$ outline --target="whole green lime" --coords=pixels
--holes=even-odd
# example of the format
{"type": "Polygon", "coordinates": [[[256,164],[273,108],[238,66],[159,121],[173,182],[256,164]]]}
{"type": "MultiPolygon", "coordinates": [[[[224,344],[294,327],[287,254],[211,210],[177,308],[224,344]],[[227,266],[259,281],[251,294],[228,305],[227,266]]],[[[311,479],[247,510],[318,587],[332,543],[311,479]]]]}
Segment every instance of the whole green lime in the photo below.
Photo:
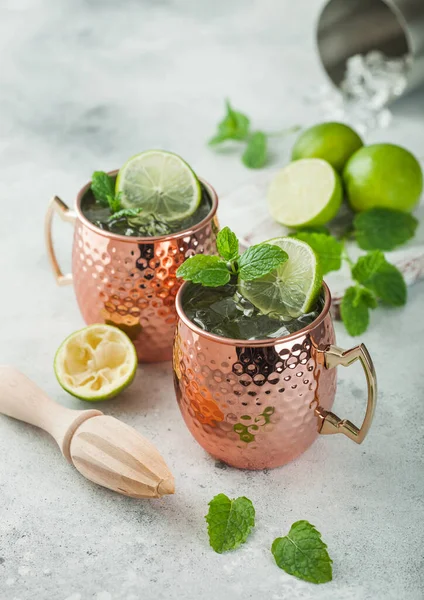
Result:
{"type": "Polygon", "coordinates": [[[423,189],[423,175],[421,167],[417,160],[409,151],[399,146],[385,143],[386,144],[376,144],[361,148],[350,158],[343,172],[343,178],[349,203],[355,211],[363,211],[378,207],[393,209],[408,212],[412,210],[418,202],[423,189]]]}
{"type": "Polygon", "coordinates": [[[336,171],[341,172],[349,158],[360,148],[363,146],[362,140],[354,130],[345,124],[334,122],[328,122],[313,126],[301,133],[294,146],[292,152],[292,161],[304,158],[320,158],[330,163],[336,171]]]}

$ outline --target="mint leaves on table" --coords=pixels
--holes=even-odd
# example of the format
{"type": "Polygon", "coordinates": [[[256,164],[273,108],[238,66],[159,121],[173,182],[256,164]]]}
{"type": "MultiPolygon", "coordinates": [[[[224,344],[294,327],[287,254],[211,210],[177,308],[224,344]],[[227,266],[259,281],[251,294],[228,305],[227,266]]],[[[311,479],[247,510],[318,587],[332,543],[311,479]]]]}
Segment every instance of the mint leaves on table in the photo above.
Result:
{"type": "Polygon", "coordinates": [[[278,566],[289,574],[297,577],[303,580],[318,584],[328,582],[332,580],[332,561],[327,551],[327,545],[321,540],[321,535],[312,524],[305,520],[294,522],[287,536],[275,539],[272,545],[271,551],[278,566]]]}
{"type": "Polygon", "coordinates": [[[222,121],[217,125],[217,132],[215,136],[209,140],[209,145],[212,146],[228,140],[246,140],[249,134],[250,121],[248,117],[232,108],[229,100],[226,100],[226,114],[222,121]]]}
{"type": "Polygon", "coordinates": [[[377,249],[359,258],[356,264],[352,268],[352,277],[359,283],[363,285],[376,295],[381,302],[389,306],[401,306],[405,304],[407,299],[407,291],[405,282],[401,273],[395,266],[387,262],[382,252],[377,249]]]}
{"type": "Polygon", "coordinates": [[[249,247],[240,257],[239,252],[239,245],[237,236],[226,226],[217,234],[217,249],[221,257],[198,254],[187,259],[177,270],[177,277],[209,287],[216,287],[224,285],[230,281],[231,275],[237,275],[246,282],[266,275],[288,260],[288,254],[279,247],[271,244],[264,243],[249,247]]]}
{"type": "Polygon", "coordinates": [[[267,136],[261,130],[253,133],[248,141],[247,146],[242,156],[242,161],[247,168],[260,168],[264,166],[267,160],[267,136]]]}
{"type": "Polygon", "coordinates": [[[359,258],[355,265],[349,260],[352,275],[355,285],[348,288],[345,293],[340,306],[341,318],[348,332],[353,336],[361,335],[369,326],[369,310],[377,307],[378,301],[387,306],[398,307],[404,305],[407,299],[407,288],[401,272],[393,265],[387,261],[383,253],[379,250],[374,250],[359,258]]]}
{"type": "MultiPolygon", "coordinates": [[[[388,262],[381,250],[373,250],[358,259],[356,263],[352,262],[347,253],[344,241],[336,238],[324,230],[315,231],[307,230],[300,230],[291,235],[309,244],[318,256],[320,267],[324,275],[332,271],[337,271],[341,268],[343,261],[347,262],[351,270],[351,276],[355,283],[346,290],[340,306],[340,312],[342,320],[349,334],[353,336],[359,335],[366,331],[369,325],[369,311],[376,308],[379,302],[387,306],[398,307],[404,305],[407,299],[407,288],[402,274],[395,266],[388,262]]],[[[358,214],[355,218],[355,235],[358,240],[359,231],[366,232],[368,225],[368,218],[374,220],[376,208],[371,211],[358,214]]],[[[412,221],[414,217],[408,215],[412,220],[401,217],[404,233],[402,239],[406,240],[406,229],[411,236],[412,230],[412,221]],[[411,227],[405,226],[408,221],[411,227]]],[[[380,244],[379,240],[384,238],[381,232],[374,235],[369,231],[363,238],[368,240],[369,244],[380,244]]],[[[395,237],[394,233],[388,233],[385,245],[392,244],[395,237]]],[[[382,213],[391,213],[395,212],[381,209],[382,213]]],[[[400,233],[396,239],[400,241],[400,233]]]]}
{"type": "Polygon", "coordinates": [[[221,553],[238,548],[241,544],[245,542],[255,524],[255,510],[251,501],[245,497],[239,497],[236,499],[231,499],[222,493],[215,496],[209,504],[209,511],[205,518],[207,522],[210,545],[217,553],[221,553]]]}
{"type": "Polygon", "coordinates": [[[261,168],[266,165],[268,158],[268,137],[283,136],[298,131],[301,127],[295,126],[282,131],[268,134],[262,131],[250,131],[250,119],[244,114],[234,109],[228,100],[226,100],[226,115],[218,125],[216,134],[208,141],[210,146],[216,146],[224,142],[230,141],[245,142],[246,146],[242,157],[242,161],[245,166],[252,169],[261,168]]]}
{"type": "Polygon", "coordinates": [[[92,176],[91,189],[97,202],[102,206],[110,209],[111,214],[111,218],[115,219],[127,216],[134,216],[138,214],[141,209],[123,209],[121,203],[121,193],[115,194],[115,187],[113,178],[103,171],[95,171],[92,176]],[[131,214],[127,212],[131,210],[131,214]]]}
{"type": "Polygon", "coordinates": [[[349,287],[345,292],[340,308],[342,319],[347,330],[350,335],[355,336],[362,334],[368,328],[369,322],[369,309],[374,309],[377,305],[377,301],[373,293],[361,286],[358,285],[349,287]]]}
{"type": "MultiPolygon", "coordinates": [[[[332,581],[332,561],[327,551],[327,545],[321,540],[321,535],[312,524],[305,520],[294,522],[287,536],[275,539],[271,547],[271,551],[278,566],[289,574],[316,584],[332,581]]],[[[222,493],[215,496],[209,503],[209,511],[205,518],[207,522],[210,545],[214,551],[220,554],[237,548],[246,541],[252,529],[255,525],[255,509],[251,501],[244,496],[232,499],[222,493]]]]}
{"type": "Polygon", "coordinates": [[[359,247],[365,250],[378,250],[389,251],[405,243],[414,237],[418,224],[418,220],[411,214],[400,211],[381,208],[375,208],[355,215],[353,222],[354,230],[354,234],[359,247]]]}

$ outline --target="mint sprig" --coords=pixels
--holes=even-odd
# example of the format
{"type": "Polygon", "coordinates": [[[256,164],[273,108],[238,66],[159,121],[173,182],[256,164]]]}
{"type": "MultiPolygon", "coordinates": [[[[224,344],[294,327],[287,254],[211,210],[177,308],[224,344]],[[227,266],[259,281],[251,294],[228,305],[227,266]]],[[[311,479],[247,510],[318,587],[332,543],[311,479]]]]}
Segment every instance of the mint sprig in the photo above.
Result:
{"type": "Polygon", "coordinates": [[[117,220],[123,218],[131,217],[135,217],[139,215],[139,214],[142,210],[142,208],[130,208],[126,209],[120,209],[109,216],[108,221],[117,220]]]}
{"type": "Polygon", "coordinates": [[[236,261],[239,257],[239,242],[237,237],[227,226],[218,233],[216,243],[217,241],[217,249],[221,257],[228,261],[236,261]]]}
{"type": "Polygon", "coordinates": [[[348,332],[352,336],[356,336],[362,334],[367,330],[369,323],[369,310],[377,307],[377,301],[374,294],[370,291],[362,286],[357,285],[350,287],[346,290],[341,303],[340,309],[342,319],[348,332]]]}
{"type": "Polygon", "coordinates": [[[187,281],[191,281],[194,283],[200,284],[206,287],[216,287],[224,285],[230,281],[230,271],[228,270],[226,262],[217,256],[199,254],[187,259],[177,270],[177,276],[182,278],[187,281]]]}
{"type": "Polygon", "coordinates": [[[239,257],[239,244],[237,236],[226,226],[217,234],[217,249],[221,257],[198,254],[187,259],[177,270],[177,277],[209,287],[216,287],[224,285],[229,282],[232,275],[237,275],[245,281],[250,281],[266,275],[288,260],[288,254],[278,246],[264,243],[250,247],[239,257]]]}
{"type": "MultiPolygon", "coordinates": [[[[354,263],[349,257],[346,250],[344,241],[339,240],[326,231],[312,231],[300,230],[291,235],[309,244],[318,256],[320,267],[324,274],[334,271],[339,271],[344,260],[348,263],[351,270],[351,275],[355,284],[346,290],[340,306],[340,312],[342,320],[349,334],[353,336],[359,335],[366,331],[369,325],[370,317],[370,310],[375,309],[379,303],[389,306],[396,307],[403,306],[407,299],[407,288],[402,274],[395,266],[388,262],[381,250],[373,250],[362,256],[354,263]]],[[[361,213],[359,223],[363,225],[367,220],[362,216],[369,213],[361,213]]],[[[374,237],[376,241],[380,233],[374,237]]],[[[369,219],[374,220],[374,214],[369,219]]],[[[396,239],[401,240],[400,235],[396,239]]]]}
{"type": "Polygon", "coordinates": [[[287,536],[275,539],[272,545],[271,551],[278,566],[289,574],[297,577],[303,580],[318,584],[325,583],[332,580],[332,561],[327,550],[327,545],[321,540],[321,535],[312,524],[305,520],[294,522],[287,536]]]}
{"type": "Polygon", "coordinates": [[[242,161],[246,167],[253,169],[256,168],[261,168],[267,163],[267,137],[265,133],[261,131],[258,131],[253,133],[248,141],[246,148],[242,156],[242,161]]]}
{"type": "Polygon", "coordinates": [[[205,518],[207,522],[210,545],[217,553],[222,553],[226,551],[235,549],[245,542],[255,524],[255,510],[251,501],[245,497],[239,497],[235,499],[230,499],[226,495],[221,493],[214,497],[209,504],[209,511],[205,518]]]}
{"type": "Polygon", "coordinates": [[[103,171],[95,171],[92,176],[91,189],[97,202],[102,206],[110,209],[112,215],[121,211],[122,210],[121,199],[121,193],[115,194],[115,191],[113,178],[103,171]]]}
{"type": "Polygon", "coordinates": [[[242,156],[242,161],[245,166],[252,169],[261,168],[266,165],[268,158],[268,141],[270,137],[284,136],[297,131],[301,128],[297,125],[278,132],[268,133],[261,131],[251,131],[249,117],[239,111],[235,110],[227,99],[225,102],[226,108],[226,113],[223,119],[219,122],[216,133],[208,142],[210,146],[214,147],[228,141],[245,142],[246,146],[242,156]]]}
{"type": "Polygon", "coordinates": [[[249,134],[250,121],[248,117],[242,113],[233,109],[228,99],[225,101],[226,107],[226,114],[222,121],[218,124],[216,135],[209,140],[209,145],[213,146],[228,140],[235,140],[239,141],[246,140],[249,134]]]}
{"type": "Polygon", "coordinates": [[[351,336],[361,335],[368,327],[369,321],[369,309],[376,308],[378,301],[388,306],[397,307],[404,305],[407,299],[407,288],[401,272],[393,265],[386,260],[384,254],[378,249],[360,257],[356,263],[351,265],[351,274],[357,285],[348,288],[345,293],[340,308],[342,320],[351,336]]]}

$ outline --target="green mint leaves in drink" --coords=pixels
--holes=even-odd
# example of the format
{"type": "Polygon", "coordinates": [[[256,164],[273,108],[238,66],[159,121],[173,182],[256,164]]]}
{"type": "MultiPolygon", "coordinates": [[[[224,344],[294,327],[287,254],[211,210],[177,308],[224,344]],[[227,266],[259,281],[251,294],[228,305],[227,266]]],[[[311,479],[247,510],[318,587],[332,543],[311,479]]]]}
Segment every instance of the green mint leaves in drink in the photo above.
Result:
{"type": "Polygon", "coordinates": [[[92,176],[91,189],[98,203],[102,206],[110,209],[112,216],[122,210],[120,194],[115,194],[114,179],[105,172],[101,171],[95,171],[92,176]]]}
{"type": "Polygon", "coordinates": [[[177,270],[177,276],[182,278],[187,281],[191,281],[194,283],[200,284],[206,287],[215,287],[222,286],[229,282],[231,275],[227,267],[227,263],[218,256],[214,256],[199,254],[186,260],[177,270]]]}
{"type": "Polygon", "coordinates": [[[236,261],[239,257],[239,242],[237,237],[235,233],[231,231],[229,227],[225,227],[218,233],[216,243],[217,241],[217,249],[220,256],[227,261],[236,261]]]}
{"type": "Polygon", "coordinates": [[[255,510],[251,501],[245,497],[239,497],[235,499],[228,498],[225,494],[221,493],[214,497],[209,504],[209,510],[206,516],[210,544],[215,552],[220,553],[238,548],[241,544],[245,542],[255,524],[255,510]]]}
{"type": "Polygon", "coordinates": [[[240,279],[244,281],[250,281],[261,278],[273,271],[288,260],[288,255],[283,249],[278,246],[267,243],[263,243],[249,247],[241,256],[238,262],[238,270],[240,279]]]}
{"type": "Polygon", "coordinates": [[[273,271],[288,259],[287,253],[279,247],[274,245],[265,243],[250,247],[239,257],[238,250],[239,246],[237,236],[226,226],[217,236],[217,248],[221,257],[198,254],[187,259],[177,270],[177,277],[208,287],[216,287],[224,285],[230,281],[231,275],[238,275],[242,280],[249,281],[262,277],[273,271]]]}
{"type": "Polygon", "coordinates": [[[332,561],[328,553],[326,544],[321,540],[321,535],[312,524],[305,520],[301,520],[294,523],[286,536],[275,539],[272,545],[271,551],[278,566],[289,574],[304,580],[317,584],[325,583],[332,580],[332,561]]]}
{"type": "Polygon", "coordinates": [[[138,208],[139,209],[120,209],[115,212],[112,213],[108,219],[110,221],[123,218],[134,217],[138,216],[142,209],[138,208]]]}

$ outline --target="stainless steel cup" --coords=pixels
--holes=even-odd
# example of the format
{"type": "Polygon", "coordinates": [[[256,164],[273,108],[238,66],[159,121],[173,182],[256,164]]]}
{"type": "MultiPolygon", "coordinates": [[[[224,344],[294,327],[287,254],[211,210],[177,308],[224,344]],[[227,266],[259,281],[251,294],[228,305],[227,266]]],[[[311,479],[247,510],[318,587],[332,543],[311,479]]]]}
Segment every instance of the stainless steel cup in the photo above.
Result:
{"type": "Polygon", "coordinates": [[[408,53],[411,58],[407,84],[403,94],[424,84],[424,0],[328,0],[319,17],[317,31],[318,48],[322,63],[328,75],[335,85],[339,86],[343,79],[346,62],[353,55],[366,53],[373,50],[379,50],[389,57],[401,57],[408,53]]]}

